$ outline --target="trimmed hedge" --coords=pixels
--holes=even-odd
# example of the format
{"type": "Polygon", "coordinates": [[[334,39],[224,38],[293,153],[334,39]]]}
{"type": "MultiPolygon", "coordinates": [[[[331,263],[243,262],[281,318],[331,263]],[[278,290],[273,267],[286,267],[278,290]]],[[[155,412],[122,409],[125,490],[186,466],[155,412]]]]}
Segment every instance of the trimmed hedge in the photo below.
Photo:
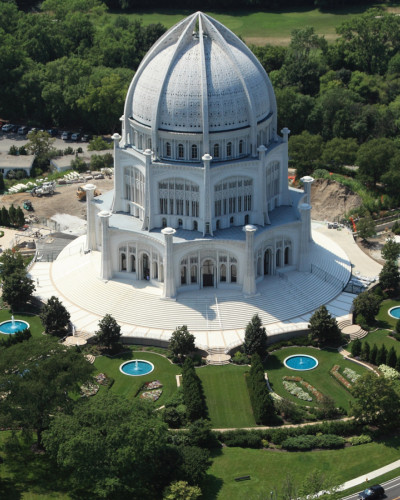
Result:
{"type": "Polygon", "coordinates": [[[345,445],[346,441],[343,437],[331,434],[326,434],[324,435],[303,435],[289,438],[285,440],[282,444],[282,448],[286,449],[290,451],[299,450],[308,450],[316,448],[333,449],[341,448],[345,445]]]}

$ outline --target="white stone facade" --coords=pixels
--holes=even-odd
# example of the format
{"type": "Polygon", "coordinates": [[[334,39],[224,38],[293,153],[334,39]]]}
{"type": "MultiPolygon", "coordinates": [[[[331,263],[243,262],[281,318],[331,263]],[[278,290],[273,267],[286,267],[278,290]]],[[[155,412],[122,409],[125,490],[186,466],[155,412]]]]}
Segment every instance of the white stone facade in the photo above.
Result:
{"type": "MultiPolygon", "coordinates": [[[[251,51],[230,30],[203,13],[196,13],[171,28],[148,52],[137,71],[128,90],[122,122],[122,136],[114,134],[115,192],[92,200],[92,186],[88,193],[88,229],[86,249],[102,251],[101,278],[106,279],[148,280],[160,287],[163,298],[173,299],[177,293],[195,288],[215,287],[241,289],[246,296],[256,294],[257,282],[284,270],[309,271],[308,248],[311,240],[309,192],[288,189],[288,129],[281,130],[282,137],[278,136],[276,100],[269,78],[251,51]]],[[[305,178],[306,187],[313,180],[305,178]]]]}

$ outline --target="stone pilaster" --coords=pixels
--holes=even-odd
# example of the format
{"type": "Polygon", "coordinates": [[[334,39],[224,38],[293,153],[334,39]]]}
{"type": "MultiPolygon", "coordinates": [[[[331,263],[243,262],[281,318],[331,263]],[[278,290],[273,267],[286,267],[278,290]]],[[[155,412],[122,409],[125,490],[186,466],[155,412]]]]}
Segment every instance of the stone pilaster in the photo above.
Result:
{"type": "Polygon", "coordinates": [[[119,154],[120,150],[119,145],[119,141],[121,140],[121,136],[116,132],[112,137],[113,141],[114,159],[114,197],[112,207],[112,212],[115,213],[118,211],[122,210],[121,202],[123,193],[123,173],[119,165],[119,154]]]}
{"type": "Polygon", "coordinates": [[[282,157],[281,176],[281,198],[280,203],[282,205],[289,205],[290,203],[288,180],[288,141],[290,130],[285,126],[281,131],[283,139],[283,147],[284,149],[282,157]]]}
{"type": "Polygon", "coordinates": [[[161,230],[164,235],[165,239],[165,245],[164,268],[164,285],[162,297],[166,299],[174,299],[176,295],[175,277],[174,273],[173,256],[173,236],[176,231],[172,228],[168,227],[161,230]]]}
{"type": "Polygon", "coordinates": [[[92,184],[85,184],[84,188],[86,192],[86,198],[87,220],[87,229],[85,247],[85,252],[88,252],[97,248],[96,243],[95,218],[95,216],[93,204],[91,203],[93,199],[96,186],[92,184]]]}
{"type": "Polygon", "coordinates": [[[266,190],[266,157],[267,149],[264,145],[260,145],[257,150],[259,155],[259,170],[258,175],[259,189],[259,193],[261,191],[260,201],[261,207],[260,205],[259,210],[262,215],[262,221],[260,225],[270,224],[268,209],[268,202],[266,190]]]}
{"type": "Polygon", "coordinates": [[[210,181],[210,165],[212,158],[209,154],[205,154],[202,158],[203,163],[204,167],[204,189],[205,197],[204,216],[203,237],[207,234],[213,235],[212,221],[211,212],[212,214],[211,205],[212,201],[210,181]]]}
{"type": "Polygon", "coordinates": [[[248,296],[256,294],[255,270],[254,255],[254,234],[257,229],[254,225],[246,225],[243,229],[246,233],[246,239],[245,262],[245,271],[243,281],[243,293],[248,296]]]}
{"type": "Polygon", "coordinates": [[[299,266],[299,271],[306,272],[310,272],[311,268],[310,254],[309,249],[312,238],[311,233],[311,207],[308,203],[304,203],[299,206],[302,224],[302,228],[300,233],[299,266]]]}
{"type": "Polygon", "coordinates": [[[150,169],[151,164],[152,152],[150,149],[146,149],[143,153],[145,157],[145,196],[144,211],[142,225],[142,230],[149,230],[152,228],[152,224],[151,203],[150,204],[151,196],[150,192],[151,190],[151,167],[150,169]]]}
{"type": "Polygon", "coordinates": [[[111,256],[110,250],[108,229],[109,225],[109,219],[112,214],[108,211],[102,211],[97,215],[100,217],[101,223],[101,267],[100,278],[104,280],[108,280],[112,277],[112,273],[111,256]]]}

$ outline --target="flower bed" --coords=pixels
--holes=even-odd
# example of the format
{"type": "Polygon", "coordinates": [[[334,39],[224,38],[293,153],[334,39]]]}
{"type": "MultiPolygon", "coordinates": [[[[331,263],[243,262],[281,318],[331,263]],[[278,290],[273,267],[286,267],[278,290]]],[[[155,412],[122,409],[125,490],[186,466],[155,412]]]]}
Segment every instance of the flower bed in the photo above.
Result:
{"type": "Polygon", "coordinates": [[[108,385],[108,380],[107,376],[103,373],[100,373],[94,377],[97,383],[99,383],[101,385],[108,385]]]}
{"type": "Polygon", "coordinates": [[[340,367],[339,365],[335,365],[331,370],[330,372],[346,389],[350,390],[352,386],[352,384],[344,377],[339,372],[340,367]]]}
{"type": "Polygon", "coordinates": [[[346,367],[343,372],[343,375],[353,383],[355,383],[360,377],[360,375],[358,374],[353,370],[347,367],[346,367]]]}
{"type": "Polygon", "coordinates": [[[162,389],[156,389],[154,390],[142,392],[140,395],[140,398],[148,400],[153,401],[153,402],[158,400],[162,393],[162,389]]]}
{"type": "Polygon", "coordinates": [[[284,388],[291,394],[300,399],[306,401],[312,401],[312,399],[311,395],[304,391],[299,387],[297,386],[295,382],[291,382],[284,380],[283,383],[284,388]]]}
{"type": "Polygon", "coordinates": [[[394,380],[399,378],[400,377],[400,373],[398,371],[391,367],[385,364],[381,364],[378,368],[382,373],[384,377],[390,380],[394,380]]]}
{"type": "Polygon", "coordinates": [[[321,393],[315,388],[310,384],[300,377],[298,376],[286,376],[282,378],[287,381],[296,382],[301,384],[302,385],[316,397],[317,401],[321,401],[323,398],[323,394],[321,393]]]}
{"type": "Polygon", "coordinates": [[[144,383],[143,387],[141,388],[144,390],[149,390],[158,389],[162,387],[162,385],[160,381],[157,380],[153,381],[144,383]]]}
{"type": "Polygon", "coordinates": [[[87,397],[95,395],[98,391],[99,390],[99,386],[97,384],[89,382],[90,383],[85,384],[80,387],[81,391],[81,396],[83,397],[87,397]]]}

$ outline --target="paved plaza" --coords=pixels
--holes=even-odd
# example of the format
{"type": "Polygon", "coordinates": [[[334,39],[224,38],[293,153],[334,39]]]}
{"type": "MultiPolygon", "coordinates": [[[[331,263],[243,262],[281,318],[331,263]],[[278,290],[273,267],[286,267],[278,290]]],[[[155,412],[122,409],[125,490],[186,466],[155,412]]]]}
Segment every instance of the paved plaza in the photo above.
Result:
{"type": "Polygon", "coordinates": [[[349,280],[352,270],[370,277],[378,275],[381,266],[363,253],[354,242],[351,234],[347,231],[328,231],[323,224],[314,224],[311,258],[314,268],[312,273],[290,271],[267,277],[257,283],[257,294],[251,297],[245,297],[240,290],[221,290],[217,288],[208,288],[178,294],[176,300],[162,300],[162,287],[143,281],[119,280],[104,281],[99,278],[100,252],[83,253],[85,237],[77,238],[62,251],[57,260],[51,263],[37,261],[30,270],[31,277],[38,283],[36,293],[43,301],[56,294],[71,313],[71,321],[79,334],[89,337],[97,330],[99,320],[107,313],[114,316],[122,328],[123,336],[141,339],[150,343],[154,341],[167,341],[176,327],[185,324],[195,336],[197,346],[207,349],[219,349],[227,351],[243,342],[245,326],[255,313],[259,314],[269,336],[278,336],[283,333],[306,329],[311,315],[320,305],[326,304],[330,312],[339,320],[349,314],[354,295],[342,292],[343,286],[349,280]]]}

